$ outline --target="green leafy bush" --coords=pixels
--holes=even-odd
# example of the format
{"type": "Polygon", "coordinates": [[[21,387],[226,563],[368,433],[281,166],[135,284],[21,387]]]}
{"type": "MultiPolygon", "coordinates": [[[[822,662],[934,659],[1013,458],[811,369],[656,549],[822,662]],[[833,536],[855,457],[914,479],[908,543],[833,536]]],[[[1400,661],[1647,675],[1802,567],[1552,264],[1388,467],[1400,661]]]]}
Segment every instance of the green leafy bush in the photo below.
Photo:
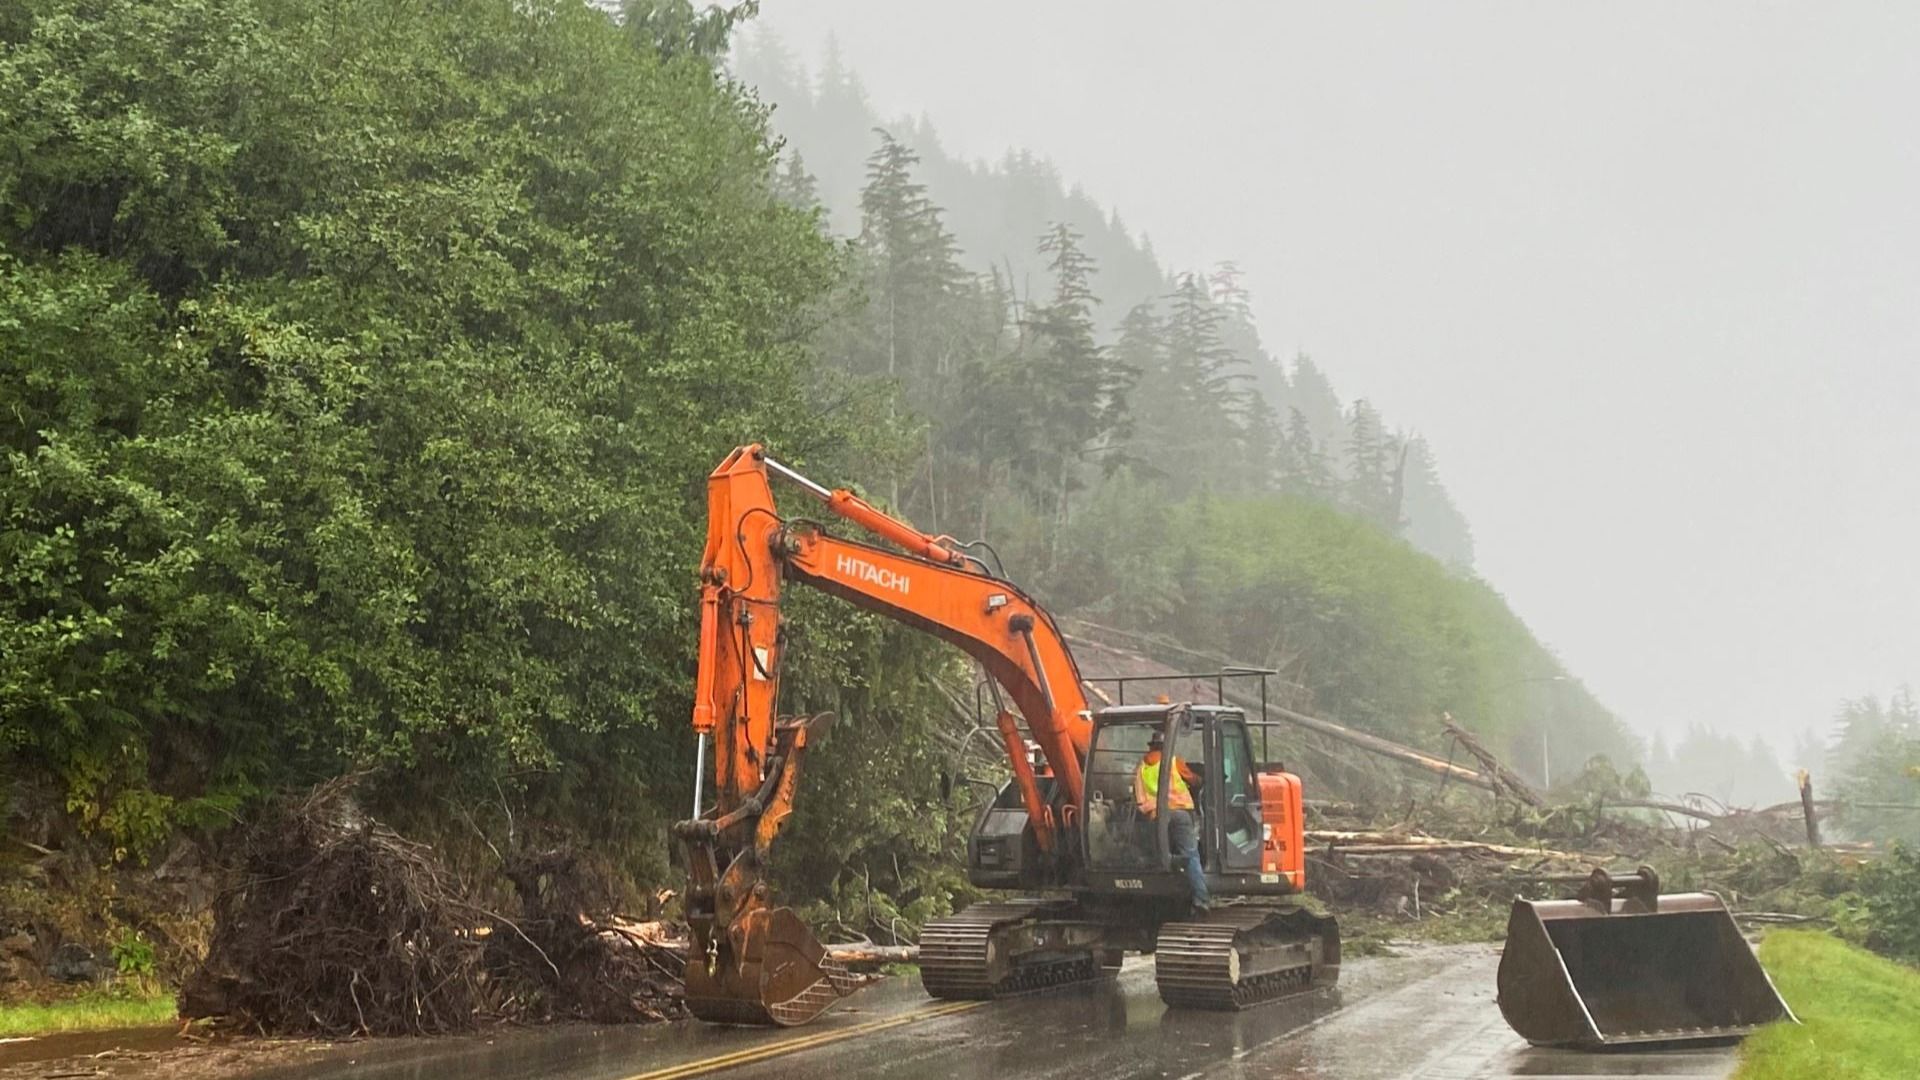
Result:
{"type": "Polygon", "coordinates": [[[0,15],[0,329],[0,751],[63,782],[73,817],[130,855],[150,849],[181,823],[214,823],[265,791],[374,765],[417,806],[520,799],[577,821],[608,848],[659,847],[648,792],[687,786],[685,716],[703,476],[727,449],[752,436],[811,449],[816,462],[846,451],[845,427],[813,406],[808,320],[840,275],[840,256],[809,214],[774,200],[767,186],[773,155],[761,108],[696,49],[725,26],[622,25],[578,0],[308,3],[304,0],[18,0],[0,15]]]}
{"type": "Polygon", "coordinates": [[[135,931],[126,931],[114,942],[111,952],[118,974],[124,978],[146,978],[155,975],[157,963],[157,954],[153,945],[142,935],[135,931]]]}
{"type": "Polygon", "coordinates": [[[1884,857],[1860,869],[1853,893],[1842,899],[1840,924],[1849,938],[1891,958],[1920,966],[1920,851],[1903,844],[1894,844],[1884,857]]]}

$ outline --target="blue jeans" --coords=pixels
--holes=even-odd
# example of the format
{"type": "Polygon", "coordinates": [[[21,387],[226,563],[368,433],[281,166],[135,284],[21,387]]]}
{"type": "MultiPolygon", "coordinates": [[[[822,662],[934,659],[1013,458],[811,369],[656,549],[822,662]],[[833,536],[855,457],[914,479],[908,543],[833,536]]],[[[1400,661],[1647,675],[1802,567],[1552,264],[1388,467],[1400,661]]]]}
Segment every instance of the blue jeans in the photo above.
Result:
{"type": "Polygon", "coordinates": [[[1186,875],[1191,888],[1194,904],[1210,904],[1210,897],[1199,855],[1196,821],[1193,812],[1173,808],[1169,812],[1168,827],[1169,844],[1173,857],[1184,860],[1186,875]]]}

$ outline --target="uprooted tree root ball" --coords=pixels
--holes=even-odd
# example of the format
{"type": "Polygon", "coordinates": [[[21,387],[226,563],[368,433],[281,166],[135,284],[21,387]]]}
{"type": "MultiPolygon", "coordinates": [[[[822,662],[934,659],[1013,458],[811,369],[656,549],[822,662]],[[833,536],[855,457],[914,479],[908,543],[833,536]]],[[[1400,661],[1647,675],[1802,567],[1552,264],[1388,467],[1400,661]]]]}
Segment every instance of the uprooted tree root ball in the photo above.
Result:
{"type": "Polygon", "coordinates": [[[657,925],[621,923],[591,905],[607,896],[577,858],[560,851],[513,859],[507,869],[523,908],[512,917],[485,909],[428,846],[407,839],[361,813],[351,796],[351,779],[324,784],[301,799],[280,802],[244,834],[232,884],[215,905],[215,925],[206,961],[182,988],[181,1012],[189,1017],[215,1017],[248,1029],[277,1033],[331,1035],[436,1034],[468,1030],[488,1021],[576,1016],[607,1022],[665,1019],[680,1015],[679,954],[657,925]]]}
{"type": "Polygon", "coordinates": [[[517,1015],[566,1016],[605,1022],[674,1019],[684,1015],[682,975],[685,945],[658,922],[633,923],[604,914],[613,910],[613,891],[602,868],[571,849],[556,849],[510,857],[505,872],[519,898],[522,917],[491,936],[495,960],[512,973],[517,1015]]]}

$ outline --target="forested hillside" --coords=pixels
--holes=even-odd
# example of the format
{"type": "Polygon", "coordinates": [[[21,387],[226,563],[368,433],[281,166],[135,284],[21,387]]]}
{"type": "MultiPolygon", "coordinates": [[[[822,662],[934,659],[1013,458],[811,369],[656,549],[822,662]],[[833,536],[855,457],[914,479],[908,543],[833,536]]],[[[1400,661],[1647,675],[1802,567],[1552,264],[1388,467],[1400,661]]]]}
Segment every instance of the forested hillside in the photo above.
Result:
{"type": "MultiPolygon", "coordinates": [[[[994,164],[962,160],[944,149],[932,119],[882,116],[870,103],[857,73],[846,67],[830,41],[816,77],[779,38],[748,27],[733,55],[733,69],[773,108],[772,127],[785,141],[783,172],[787,188],[803,202],[819,202],[831,230],[848,236],[868,228],[873,161],[883,145],[895,171],[903,154],[911,157],[916,191],[938,213],[956,265],[990,277],[1013,314],[1043,304],[1056,279],[1055,250],[1034,240],[1064,225],[1091,280],[1090,324],[1109,334],[1123,329],[1137,311],[1165,318],[1175,309],[1211,306],[1209,338],[1221,351],[1214,377],[1232,380],[1268,430],[1279,466],[1296,474],[1291,490],[1349,507],[1461,571],[1472,567],[1471,530],[1445,490],[1429,446],[1414,433],[1390,426],[1364,398],[1344,405],[1330,380],[1308,356],[1280,359],[1264,348],[1254,324],[1251,300],[1233,263],[1172,270],[1163,266],[1147,240],[1127,229],[1118,210],[1104,208],[1078,185],[1069,185],[1045,158],[1012,147],[994,164]]],[[[1150,380],[1141,397],[1157,393],[1150,380]]]]}
{"type": "MultiPolygon", "coordinates": [[[[1030,163],[1019,184],[863,126],[858,147],[821,153],[822,179],[782,152],[750,88],[717,69],[732,15],[696,15],[682,0],[629,3],[624,20],[577,0],[23,0],[0,8],[0,764],[10,830],[138,862],[182,837],[212,839],[275,792],[357,770],[376,812],[484,859],[507,844],[564,837],[592,846],[638,881],[670,880],[664,828],[691,796],[692,739],[687,733],[704,476],[731,446],[759,439],[824,481],[856,484],[923,527],[989,541],[1007,572],[1061,610],[1280,668],[1304,704],[1359,726],[1438,746],[1434,718],[1446,709],[1521,759],[1576,772],[1593,752],[1632,758],[1633,741],[1488,587],[1468,574],[1465,526],[1450,511],[1418,441],[1391,431],[1363,399],[1344,406],[1305,360],[1281,372],[1261,350],[1230,269],[1168,275],[1086,199],[1030,163]],[[957,229],[1005,220],[1006,251],[973,251],[957,229]],[[818,206],[853,182],[856,200],[832,216],[818,206]],[[827,183],[827,163],[851,153],[860,170],[827,183]],[[938,171],[961,168],[966,185],[934,186],[938,171]],[[1033,207],[1016,214],[1003,193],[1025,190],[1033,207]]],[[[951,899],[966,792],[944,793],[950,719],[941,680],[967,681],[956,654],[918,633],[802,595],[794,603],[785,712],[832,708],[842,717],[810,768],[850,779],[829,797],[804,797],[787,854],[793,893],[820,899],[876,892],[923,915],[951,899]]]]}

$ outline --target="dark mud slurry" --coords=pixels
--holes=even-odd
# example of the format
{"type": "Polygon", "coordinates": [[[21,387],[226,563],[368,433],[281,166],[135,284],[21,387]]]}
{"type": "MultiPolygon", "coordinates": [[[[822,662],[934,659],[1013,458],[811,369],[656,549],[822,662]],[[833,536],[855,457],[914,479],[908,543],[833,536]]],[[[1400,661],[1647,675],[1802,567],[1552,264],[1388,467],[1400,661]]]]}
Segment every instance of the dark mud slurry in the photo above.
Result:
{"type": "Polygon", "coordinates": [[[178,1024],[91,1032],[68,1032],[42,1036],[0,1039],[0,1069],[56,1059],[87,1057],[119,1051],[130,1053],[151,1053],[178,1047],[178,1024]]]}
{"type": "Polygon", "coordinates": [[[313,1061],[337,1051],[335,1044],[298,1039],[226,1038],[182,1038],[178,1024],[104,1031],[63,1033],[35,1037],[0,1040],[0,1080],[42,1080],[48,1076],[99,1078],[139,1077],[148,1080],[215,1080],[253,1074],[263,1069],[313,1061]]]}

